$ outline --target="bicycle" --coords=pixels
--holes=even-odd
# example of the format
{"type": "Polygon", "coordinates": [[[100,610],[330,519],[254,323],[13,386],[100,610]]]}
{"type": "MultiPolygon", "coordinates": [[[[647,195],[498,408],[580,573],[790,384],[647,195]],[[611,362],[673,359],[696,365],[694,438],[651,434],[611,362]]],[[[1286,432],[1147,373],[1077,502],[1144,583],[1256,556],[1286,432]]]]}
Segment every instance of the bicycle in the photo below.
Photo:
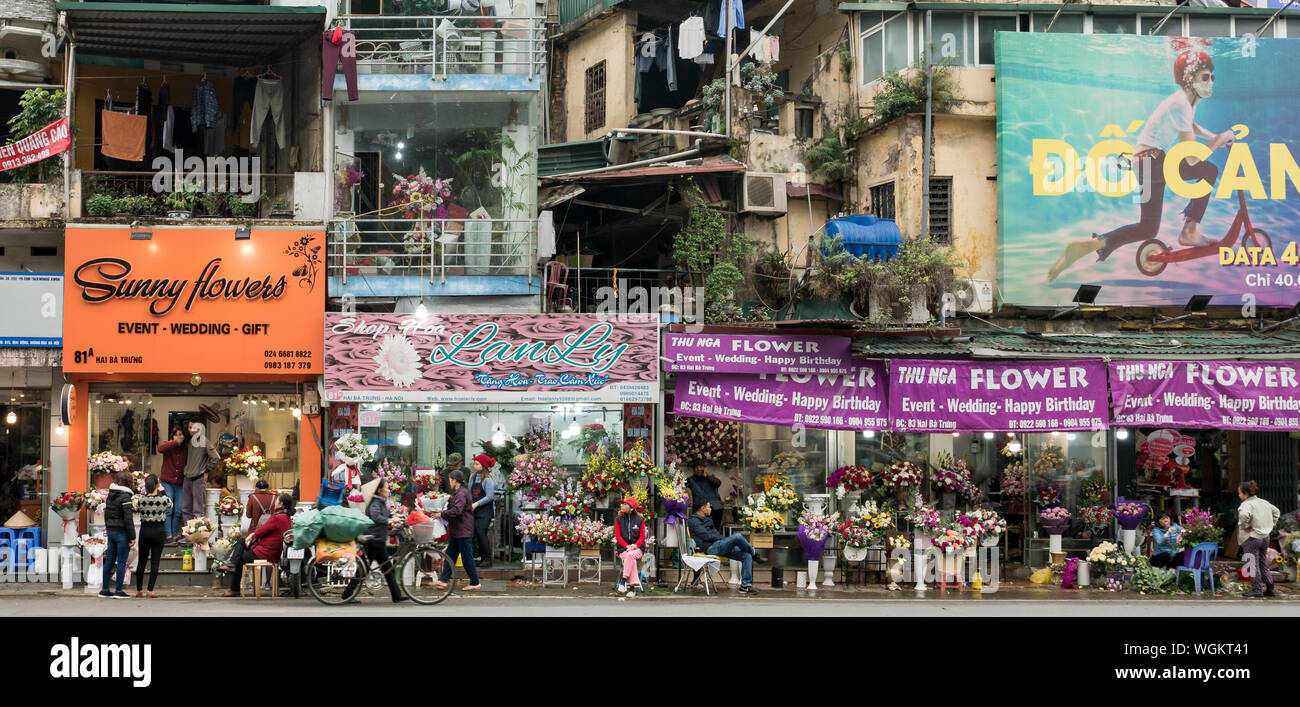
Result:
{"type": "Polygon", "coordinates": [[[450,596],[455,586],[455,565],[445,551],[446,545],[435,540],[432,536],[433,523],[408,527],[402,531],[403,538],[415,545],[396,557],[397,581],[404,594],[414,602],[424,605],[438,604],[450,596]],[[444,587],[437,586],[445,567],[449,574],[444,587]]]}
{"type": "Polygon", "coordinates": [[[371,572],[371,562],[364,552],[364,543],[372,539],[372,536],[363,535],[357,538],[356,559],[318,562],[314,559],[314,553],[309,555],[302,571],[307,583],[308,591],[320,602],[327,605],[340,605],[357,596],[363,591],[373,595],[384,586],[383,572],[371,572]],[[345,589],[354,580],[359,580],[359,585],[352,597],[345,596],[345,589]]]}

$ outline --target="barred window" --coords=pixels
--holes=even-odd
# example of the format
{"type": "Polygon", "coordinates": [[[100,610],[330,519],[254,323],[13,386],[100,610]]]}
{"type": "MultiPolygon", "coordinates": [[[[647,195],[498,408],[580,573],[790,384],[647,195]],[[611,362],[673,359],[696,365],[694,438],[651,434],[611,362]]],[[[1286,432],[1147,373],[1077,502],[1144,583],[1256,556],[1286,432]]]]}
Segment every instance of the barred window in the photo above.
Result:
{"type": "Polygon", "coordinates": [[[929,186],[928,213],[928,225],[929,237],[936,243],[947,245],[952,243],[951,215],[952,201],[951,197],[952,177],[936,177],[930,179],[929,186]]]}
{"type": "Polygon", "coordinates": [[[606,119],[605,97],[606,93],[606,62],[602,61],[586,70],[585,85],[585,130],[589,132],[599,129],[605,125],[606,119]]]}
{"type": "Polygon", "coordinates": [[[878,218],[889,219],[895,219],[895,182],[887,182],[870,188],[872,210],[872,214],[878,218]]]}

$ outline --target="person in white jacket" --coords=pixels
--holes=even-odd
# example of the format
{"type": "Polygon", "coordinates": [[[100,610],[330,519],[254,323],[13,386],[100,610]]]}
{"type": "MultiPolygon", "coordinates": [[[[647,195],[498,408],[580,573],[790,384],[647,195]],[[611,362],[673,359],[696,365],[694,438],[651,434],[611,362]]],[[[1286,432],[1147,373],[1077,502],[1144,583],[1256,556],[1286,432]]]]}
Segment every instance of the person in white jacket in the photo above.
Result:
{"type": "Polygon", "coordinates": [[[1267,567],[1267,551],[1269,538],[1280,515],[1279,509],[1267,501],[1258,497],[1258,484],[1252,480],[1240,483],[1238,493],[1242,502],[1238,509],[1238,537],[1244,559],[1248,565],[1253,564],[1251,575],[1251,590],[1242,594],[1249,598],[1274,596],[1274,587],[1271,575],[1267,567]],[[1261,592],[1262,583],[1268,588],[1261,592]]]}

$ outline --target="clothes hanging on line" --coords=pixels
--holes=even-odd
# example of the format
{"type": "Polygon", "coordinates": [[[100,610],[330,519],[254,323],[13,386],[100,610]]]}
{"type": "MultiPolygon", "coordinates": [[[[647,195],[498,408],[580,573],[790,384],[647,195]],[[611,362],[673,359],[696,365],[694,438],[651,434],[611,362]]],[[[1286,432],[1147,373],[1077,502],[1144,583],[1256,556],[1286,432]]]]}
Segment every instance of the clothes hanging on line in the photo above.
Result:
{"type": "Polygon", "coordinates": [[[705,39],[705,30],[703,17],[693,16],[681,23],[678,32],[678,56],[683,59],[695,59],[704,51],[705,39]]]}
{"type": "Polygon", "coordinates": [[[203,155],[221,155],[225,150],[225,136],[227,131],[228,121],[224,113],[219,112],[213,126],[208,128],[203,128],[203,155]]]}
{"type": "Polygon", "coordinates": [[[229,121],[229,129],[232,131],[237,129],[245,106],[251,107],[255,97],[257,81],[256,77],[248,77],[240,76],[233,79],[232,102],[232,115],[229,121]]]}
{"type": "Polygon", "coordinates": [[[749,55],[755,60],[764,63],[774,63],[779,60],[779,37],[772,35],[760,37],[760,30],[753,30],[751,33],[751,42],[755,42],[749,55]]]}
{"type": "Polygon", "coordinates": [[[148,119],[143,116],[120,113],[105,108],[101,113],[101,152],[103,156],[130,162],[137,162],[144,159],[148,119]]]}
{"type": "Polygon", "coordinates": [[[742,0],[731,0],[731,17],[726,16],[727,0],[711,0],[706,10],[705,21],[707,30],[713,32],[719,37],[726,37],[729,30],[746,27],[742,0]]]}
{"type": "Polygon", "coordinates": [[[275,128],[277,146],[281,147],[285,146],[285,133],[282,113],[284,100],[282,83],[278,80],[266,79],[259,78],[254,99],[250,131],[250,149],[256,149],[259,145],[262,126],[269,115],[275,128]]]}
{"type": "Polygon", "coordinates": [[[667,42],[649,32],[643,34],[637,45],[635,63],[634,102],[640,103],[644,75],[653,68],[667,73],[668,91],[677,91],[677,85],[675,60],[672,55],[672,31],[670,27],[667,42]]]}
{"type": "Polygon", "coordinates": [[[326,31],[322,36],[322,100],[331,100],[334,92],[334,81],[338,65],[341,61],[346,82],[349,102],[359,100],[357,77],[357,61],[355,47],[355,34],[350,30],[339,32],[326,31]]]}
{"type": "Polygon", "coordinates": [[[699,65],[711,65],[715,63],[715,57],[714,50],[712,46],[712,41],[706,41],[704,48],[701,54],[695,57],[694,61],[699,65]]]}
{"type": "Polygon", "coordinates": [[[210,81],[202,80],[195,86],[190,118],[192,131],[198,132],[202,128],[208,128],[213,127],[219,110],[219,106],[213,85],[210,81]]]}

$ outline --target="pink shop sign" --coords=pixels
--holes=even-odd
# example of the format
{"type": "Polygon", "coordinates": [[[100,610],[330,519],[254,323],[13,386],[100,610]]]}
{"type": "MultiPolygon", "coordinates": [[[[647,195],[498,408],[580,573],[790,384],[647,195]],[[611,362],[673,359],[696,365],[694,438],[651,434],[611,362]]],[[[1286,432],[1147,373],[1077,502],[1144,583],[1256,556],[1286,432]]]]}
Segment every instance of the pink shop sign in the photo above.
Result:
{"type": "Polygon", "coordinates": [[[467,403],[539,402],[544,403],[654,403],[659,395],[659,343],[657,319],[651,316],[610,316],[586,314],[494,315],[429,315],[422,319],[412,314],[327,313],[325,319],[325,392],[327,401],[365,401],[467,403]]]}

